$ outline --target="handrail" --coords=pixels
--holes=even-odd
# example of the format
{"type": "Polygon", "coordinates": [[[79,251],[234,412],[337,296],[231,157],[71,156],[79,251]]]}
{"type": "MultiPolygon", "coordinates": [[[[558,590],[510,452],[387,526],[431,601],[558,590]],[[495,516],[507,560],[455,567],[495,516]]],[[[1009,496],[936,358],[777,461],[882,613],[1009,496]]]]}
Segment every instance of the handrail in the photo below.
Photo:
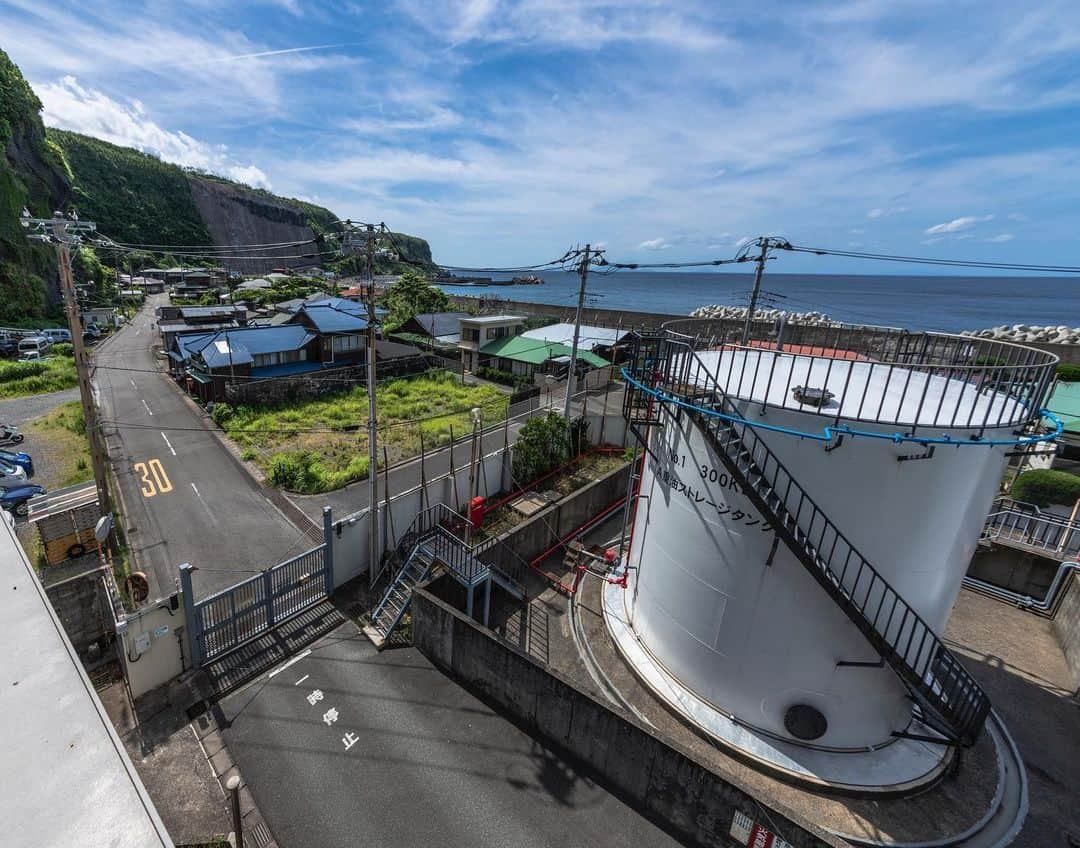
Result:
{"type": "Polygon", "coordinates": [[[740,342],[743,324],[723,319],[688,319],[666,323],[658,337],[694,349],[728,352],[726,392],[766,407],[781,407],[835,419],[834,427],[843,419],[915,427],[980,430],[1036,424],[1052,389],[1056,355],[1018,344],[939,333],[911,333],[883,328],[850,326],[787,325],[781,338],[778,333],[752,332],[751,339],[765,344],[745,346],[740,342]],[[825,384],[833,376],[836,403],[821,409],[791,403],[789,398],[797,383],[811,375],[820,380],[823,372],[825,384]],[[929,392],[934,380],[955,381],[961,390],[948,399],[945,392],[929,392]],[[765,398],[753,399],[759,376],[766,385],[765,398]],[[990,397],[980,410],[978,402],[980,396],[990,397]],[[861,358],[837,357],[838,353],[854,354],[861,358]],[[913,374],[924,374],[926,379],[912,380],[913,374]]]}
{"type": "Polygon", "coordinates": [[[708,368],[685,343],[668,340],[667,362],[672,362],[670,347],[686,348],[674,386],[692,387],[696,395],[720,408],[711,415],[705,405],[694,404],[724,463],[742,480],[745,491],[763,513],[776,516],[776,530],[852,620],[893,667],[923,708],[924,719],[937,729],[969,745],[974,741],[989,709],[989,701],[979,685],[954,658],[921,615],[902,598],[821,509],[739,413],[737,408],[708,368]],[[842,565],[838,575],[832,564],[842,565]],[[883,612],[887,614],[879,628],[883,612]]]}
{"type": "Polygon", "coordinates": [[[1080,552],[1080,524],[1057,516],[1030,513],[1018,510],[1006,509],[991,513],[984,524],[981,537],[990,540],[1007,540],[1030,548],[1043,550],[1056,556],[1067,554],[1075,555],[1080,552]]]}

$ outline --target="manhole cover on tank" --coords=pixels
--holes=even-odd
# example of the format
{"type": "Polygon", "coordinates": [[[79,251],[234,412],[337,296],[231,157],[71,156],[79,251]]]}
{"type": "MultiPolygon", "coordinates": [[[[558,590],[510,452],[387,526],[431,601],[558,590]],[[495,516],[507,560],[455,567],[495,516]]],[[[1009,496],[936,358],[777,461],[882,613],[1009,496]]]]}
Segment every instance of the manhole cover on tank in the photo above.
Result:
{"type": "Polygon", "coordinates": [[[827,729],[827,721],[824,715],[816,708],[807,704],[797,704],[790,707],[786,712],[784,718],[785,727],[791,735],[801,740],[808,741],[817,739],[824,735],[827,729]]]}

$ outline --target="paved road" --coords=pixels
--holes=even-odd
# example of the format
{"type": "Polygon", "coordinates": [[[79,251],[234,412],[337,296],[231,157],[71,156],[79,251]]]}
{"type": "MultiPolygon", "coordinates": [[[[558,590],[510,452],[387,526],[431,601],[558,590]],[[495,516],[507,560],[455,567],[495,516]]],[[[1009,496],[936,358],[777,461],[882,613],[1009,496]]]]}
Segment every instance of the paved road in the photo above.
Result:
{"type": "Polygon", "coordinates": [[[378,652],[348,622],[314,645],[311,653],[271,678],[264,678],[221,702],[225,741],[282,848],[372,845],[491,846],[676,846],[677,842],[439,672],[415,648],[378,652]]]}
{"type": "MultiPolygon", "coordinates": [[[[321,523],[323,506],[332,506],[334,518],[340,518],[366,508],[370,501],[369,483],[365,480],[334,492],[311,496],[290,495],[290,499],[317,523],[321,523]]],[[[413,489],[421,484],[421,469],[429,482],[450,472],[450,449],[444,449],[426,454],[422,467],[419,457],[392,467],[389,476],[389,483],[392,495],[413,489]]],[[[482,448],[484,455],[502,448],[507,439],[512,445],[520,429],[528,419],[528,415],[515,416],[508,428],[496,426],[482,437],[482,448]]],[[[609,413],[619,415],[622,409],[623,396],[621,387],[612,386],[607,393],[606,406],[604,389],[598,389],[589,393],[586,409],[592,415],[606,408],[609,413]]],[[[549,399],[546,394],[541,396],[543,404],[532,414],[544,414],[549,408],[561,413],[565,394],[549,399]]],[[[459,441],[454,450],[454,462],[459,468],[468,464],[470,447],[468,440],[459,441]]],[[[384,476],[379,474],[379,498],[385,497],[384,476]]],[[[575,399],[572,405],[572,414],[580,414],[583,405],[575,399]]]]}
{"type": "Polygon", "coordinates": [[[126,512],[126,530],[138,567],[149,574],[153,598],[171,593],[180,563],[188,562],[202,570],[195,572],[195,595],[202,597],[299,552],[312,544],[264,498],[258,487],[208,429],[205,421],[159,371],[151,346],[160,341],[153,326],[153,310],[165,296],[152,297],[135,318],[94,352],[94,386],[102,413],[111,460],[126,512]]]}

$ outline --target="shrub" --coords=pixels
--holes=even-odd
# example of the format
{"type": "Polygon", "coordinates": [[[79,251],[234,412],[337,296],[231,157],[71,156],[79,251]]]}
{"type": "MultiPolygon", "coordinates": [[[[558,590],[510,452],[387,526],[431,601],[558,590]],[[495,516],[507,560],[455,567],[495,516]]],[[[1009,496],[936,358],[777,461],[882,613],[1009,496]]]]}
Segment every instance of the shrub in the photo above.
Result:
{"type": "Polygon", "coordinates": [[[1073,505],[1080,496],[1080,476],[1060,471],[1041,469],[1034,469],[1021,474],[1014,483],[1012,489],[1012,496],[1015,500],[1034,504],[1041,507],[1056,504],[1073,505]]]}
{"type": "Polygon", "coordinates": [[[44,361],[29,361],[25,362],[11,362],[0,364],[0,382],[6,382],[25,379],[42,375],[48,370],[48,363],[44,361]]]}
{"type": "Polygon", "coordinates": [[[1063,363],[1058,365],[1056,370],[1057,376],[1062,382],[1080,382],[1080,365],[1063,363]]]}
{"type": "Polygon", "coordinates": [[[531,482],[566,463],[571,456],[570,433],[570,424],[565,417],[553,411],[544,416],[535,416],[529,419],[519,432],[513,447],[513,474],[516,482],[523,484],[531,482]]]}
{"type": "Polygon", "coordinates": [[[215,404],[211,416],[214,421],[220,426],[225,426],[223,425],[233,417],[234,409],[228,404],[223,402],[215,404]]]}
{"type": "Polygon", "coordinates": [[[253,448],[248,447],[244,449],[241,454],[241,459],[246,462],[254,461],[258,457],[258,452],[253,448]]]}
{"type": "Polygon", "coordinates": [[[74,347],[72,343],[66,342],[61,342],[53,345],[51,350],[54,355],[61,356],[74,356],[74,347]]]}

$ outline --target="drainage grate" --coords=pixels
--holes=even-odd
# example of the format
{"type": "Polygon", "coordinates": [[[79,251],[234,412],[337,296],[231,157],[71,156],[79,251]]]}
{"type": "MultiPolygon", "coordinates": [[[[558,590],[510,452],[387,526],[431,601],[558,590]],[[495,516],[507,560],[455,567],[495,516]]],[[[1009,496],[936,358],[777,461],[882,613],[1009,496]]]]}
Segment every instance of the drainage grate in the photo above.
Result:
{"type": "Polygon", "coordinates": [[[260,821],[251,832],[251,836],[257,848],[263,848],[272,841],[272,836],[265,822],[260,821]]]}

